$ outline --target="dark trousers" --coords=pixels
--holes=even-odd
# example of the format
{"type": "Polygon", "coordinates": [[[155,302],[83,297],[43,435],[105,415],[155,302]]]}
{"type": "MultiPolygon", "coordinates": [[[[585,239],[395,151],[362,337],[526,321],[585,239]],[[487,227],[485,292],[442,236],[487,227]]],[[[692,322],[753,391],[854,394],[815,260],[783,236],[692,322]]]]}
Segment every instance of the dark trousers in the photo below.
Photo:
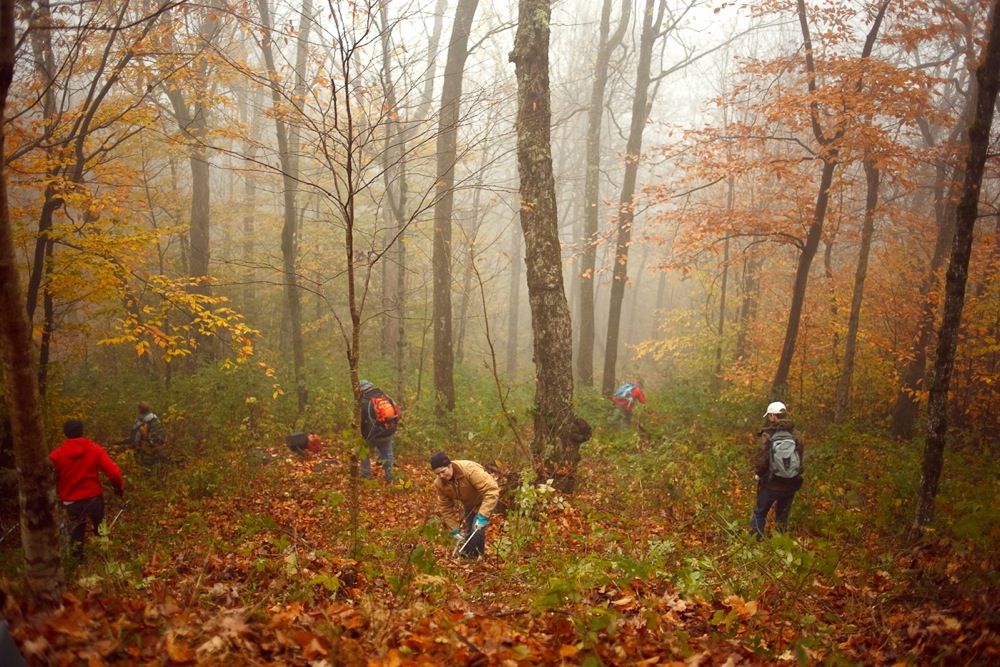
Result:
{"type": "Polygon", "coordinates": [[[477,558],[484,554],[485,550],[485,536],[486,526],[482,527],[474,534],[472,533],[475,518],[478,512],[478,507],[472,510],[467,510],[463,519],[463,533],[467,536],[471,536],[467,545],[459,552],[462,556],[470,558],[477,558]]]}
{"type": "Polygon", "coordinates": [[[65,505],[68,513],[72,552],[77,559],[82,559],[87,532],[87,520],[91,522],[95,534],[97,534],[98,528],[104,517],[105,510],[103,494],[95,497],[71,502],[65,505]]]}
{"type": "Polygon", "coordinates": [[[750,523],[750,532],[759,541],[763,539],[767,515],[773,504],[775,510],[775,518],[778,530],[783,531],[787,530],[791,506],[796,492],[795,490],[771,490],[762,485],[758,487],[756,505],[750,523]]]}

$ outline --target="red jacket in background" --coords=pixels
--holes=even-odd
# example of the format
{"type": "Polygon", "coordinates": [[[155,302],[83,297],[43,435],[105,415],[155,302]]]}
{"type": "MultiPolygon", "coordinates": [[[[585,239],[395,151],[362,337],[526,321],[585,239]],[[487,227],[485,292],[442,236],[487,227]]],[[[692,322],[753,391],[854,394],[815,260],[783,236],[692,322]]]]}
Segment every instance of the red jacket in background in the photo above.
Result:
{"type": "Polygon", "coordinates": [[[612,395],[612,402],[629,412],[633,409],[635,401],[646,404],[647,400],[640,386],[636,384],[631,391],[627,398],[621,398],[616,395],[612,395]]]}
{"type": "Polygon", "coordinates": [[[124,484],[123,477],[118,466],[112,461],[103,448],[84,437],[68,439],[58,448],[49,454],[57,474],[57,488],[60,499],[65,502],[89,499],[103,494],[98,471],[103,471],[117,490],[123,490],[124,484]]]}

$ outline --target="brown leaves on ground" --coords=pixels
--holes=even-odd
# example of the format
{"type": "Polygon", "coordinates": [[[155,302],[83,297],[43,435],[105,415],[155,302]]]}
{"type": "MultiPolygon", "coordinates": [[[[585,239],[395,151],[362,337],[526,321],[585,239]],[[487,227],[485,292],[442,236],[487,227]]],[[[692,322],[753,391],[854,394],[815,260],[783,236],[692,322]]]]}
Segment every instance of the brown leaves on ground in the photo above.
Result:
{"type": "MultiPolygon", "coordinates": [[[[585,582],[546,604],[537,582],[565,577],[565,566],[614,547],[615,535],[683,541],[687,549],[718,561],[725,558],[710,531],[681,509],[642,508],[642,536],[630,511],[599,494],[600,480],[538,518],[536,537],[507,562],[492,554],[478,562],[452,561],[448,539],[431,540],[420,530],[435,513],[431,479],[424,466],[399,465],[403,480],[389,487],[378,480],[360,485],[358,542],[368,547],[358,560],[350,558],[350,478],[346,456],[326,444],[325,453],[300,459],[273,447],[274,460],[264,473],[253,474],[238,494],[172,501],[168,506],[148,502],[115,529],[110,550],[92,555],[58,609],[42,612],[8,597],[3,612],[29,665],[219,665],[361,665],[395,667],[418,665],[763,665],[825,662],[832,654],[862,664],[928,663],[985,664],[1000,660],[997,601],[961,588],[949,549],[902,554],[900,568],[914,573],[914,581],[948,595],[907,594],[889,574],[866,575],[843,568],[836,581],[818,576],[793,592],[778,580],[753,600],[721,589],[706,597],[681,594],[667,573],[641,577],[609,573],[602,583],[585,582]],[[587,505],[602,513],[599,527],[573,507],[587,505]],[[430,565],[416,566],[421,554],[434,555],[430,565]],[[138,571],[127,571],[129,558],[143,563],[138,571]],[[609,537],[593,538],[596,527],[609,537]]],[[[511,524],[499,516],[490,522],[489,544],[510,536],[511,524]]]]}

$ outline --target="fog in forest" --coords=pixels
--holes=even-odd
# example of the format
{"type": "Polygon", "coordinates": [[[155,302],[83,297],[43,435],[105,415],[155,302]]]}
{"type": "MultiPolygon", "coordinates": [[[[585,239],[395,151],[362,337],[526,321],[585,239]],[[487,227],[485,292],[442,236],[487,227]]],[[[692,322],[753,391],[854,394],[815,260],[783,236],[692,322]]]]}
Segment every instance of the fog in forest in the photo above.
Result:
{"type": "MultiPolygon", "coordinates": [[[[273,385],[305,406],[310,365],[322,358],[380,376],[401,394],[425,398],[458,368],[520,382],[532,378],[533,335],[521,215],[517,152],[518,87],[511,55],[519,22],[517,3],[464,0],[361,2],[259,0],[240,4],[73,3],[23,17],[7,141],[11,199],[31,319],[50,328],[44,363],[119,367],[138,351],[145,372],[163,376],[168,360],[259,357],[277,371],[273,385]]],[[[794,387],[796,400],[849,413],[858,402],[892,409],[905,393],[919,403],[923,372],[906,368],[925,353],[922,295],[936,293],[948,236],[939,237],[962,137],[977,37],[985,7],[975,1],[937,12],[857,2],[759,3],[565,0],[551,3],[549,74],[551,149],[565,298],[571,312],[575,385],[603,393],[631,375],[662,386],[680,382],[715,387],[794,387]]],[[[959,399],[969,418],[995,403],[994,392],[974,378],[991,373],[995,360],[966,347],[959,399]]],[[[996,301],[988,250],[973,260],[974,318],[996,301]]],[[[987,177],[982,202],[996,202],[995,181],[987,177]]]]}

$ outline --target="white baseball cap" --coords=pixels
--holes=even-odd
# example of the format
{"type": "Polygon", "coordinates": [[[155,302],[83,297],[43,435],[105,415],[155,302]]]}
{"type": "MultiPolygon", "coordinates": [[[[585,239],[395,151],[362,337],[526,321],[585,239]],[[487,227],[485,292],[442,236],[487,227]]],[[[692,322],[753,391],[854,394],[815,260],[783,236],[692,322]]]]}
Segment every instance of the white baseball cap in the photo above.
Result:
{"type": "Polygon", "coordinates": [[[784,403],[780,402],[771,402],[768,406],[764,416],[765,417],[772,414],[777,415],[787,411],[784,403]]]}

